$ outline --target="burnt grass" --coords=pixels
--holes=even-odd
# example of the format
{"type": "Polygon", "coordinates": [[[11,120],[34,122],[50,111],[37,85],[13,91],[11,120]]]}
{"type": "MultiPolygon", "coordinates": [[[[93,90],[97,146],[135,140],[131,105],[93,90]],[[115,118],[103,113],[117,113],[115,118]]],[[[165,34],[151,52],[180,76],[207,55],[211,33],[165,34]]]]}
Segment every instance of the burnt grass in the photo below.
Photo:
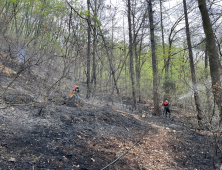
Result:
{"type": "MultiPolygon", "coordinates": [[[[53,94],[50,99],[40,101],[35,99],[38,92],[32,90],[38,86],[34,83],[39,79],[33,75],[27,84],[27,79],[24,74],[14,82],[3,96],[0,111],[0,170],[46,170],[51,169],[98,170],[103,168],[116,159],[131,147],[134,143],[139,142],[129,152],[118,160],[113,164],[106,168],[110,170],[146,170],[167,169],[178,170],[183,169],[192,170],[196,169],[201,170],[216,169],[220,169],[221,163],[221,155],[218,151],[215,153],[214,144],[214,140],[211,133],[206,130],[198,130],[197,127],[195,112],[183,110],[174,106],[170,119],[163,116],[152,116],[152,102],[149,104],[139,104],[139,111],[132,111],[126,103],[110,102],[98,97],[88,100],[83,96],[85,96],[83,87],[78,101],[58,93],[53,94]],[[43,108],[40,115],[39,112],[46,101],[47,103],[43,108]]],[[[10,76],[2,72],[0,73],[1,88],[1,92],[11,79],[10,76]]]]}

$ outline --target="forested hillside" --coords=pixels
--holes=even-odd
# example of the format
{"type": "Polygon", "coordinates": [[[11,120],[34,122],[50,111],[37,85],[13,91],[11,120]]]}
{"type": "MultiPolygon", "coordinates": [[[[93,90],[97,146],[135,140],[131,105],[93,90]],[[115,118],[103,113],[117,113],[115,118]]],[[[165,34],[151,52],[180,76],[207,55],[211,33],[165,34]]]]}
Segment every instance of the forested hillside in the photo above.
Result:
{"type": "Polygon", "coordinates": [[[220,169],[222,158],[222,145],[221,130],[222,124],[221,63],[222,53],[221,49],[222,39],[222,2],[214,0],[200,0],[196,1],[186,0],[161,0],[157,1],[147,0],[0,0],[0,139],[0,169],[100,169],[220,169]],[[171,117],[163,115],[163,102],[167,98],[171,112],[171,117]],[[76,83],[80,87],[79,98],[73,96],[73,88],[76,83]],[[113,164],[108,164],[117,159],[113,164]]]}

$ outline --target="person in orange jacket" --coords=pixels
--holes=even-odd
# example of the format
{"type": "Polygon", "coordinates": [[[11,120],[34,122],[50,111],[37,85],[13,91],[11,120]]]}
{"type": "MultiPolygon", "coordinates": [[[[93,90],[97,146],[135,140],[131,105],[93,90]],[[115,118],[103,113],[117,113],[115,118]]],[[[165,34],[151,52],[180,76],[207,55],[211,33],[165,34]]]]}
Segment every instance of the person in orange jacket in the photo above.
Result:
{"type": "Polygon", "coordinates": [[[74,89],[73,90],[76,94],[78,101],[79,99],[79,94],[78,94],[80,91],[78,85],[77,86],[74,82],[74,89]]]}
{"type": "Polygon", "coordinates": [[[163,115],[164,113],[167,118],[167,114],[169,111],[169,116],[170,118],[170,113],[171,113],[169,108],[169,104],[168,99],[166,99],[163,104],[164,106],[164,110],[163,115]]]}

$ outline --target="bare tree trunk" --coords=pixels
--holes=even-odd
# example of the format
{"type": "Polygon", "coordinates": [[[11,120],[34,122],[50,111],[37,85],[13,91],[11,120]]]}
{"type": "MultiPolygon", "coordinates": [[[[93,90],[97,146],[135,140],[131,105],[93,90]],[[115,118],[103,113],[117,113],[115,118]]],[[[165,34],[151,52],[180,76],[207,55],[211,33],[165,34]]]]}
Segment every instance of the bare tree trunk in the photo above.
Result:
{"type": "Polygon", "coordinates": [[[217,49],[214,35],[208,12],[206,5],[206,1],[204,0],[198,0],[198,3],[202,18],[203,26],[206,37],[207,48],[208,52],[210,68],[210,71],[212,83],[213,93],[220,113],[219,114],[220,118],[219,122],[220,128],[222,125],[222,108],[221,103],[222,105],[221,98],[221,89],[220,72],[219,68],[220,66],[219,61],[219,57],[217,49]]]}
{"type": "MultiPolygon", "coordinates": [[[[96,87],[95,89],[96,85],[96,56],[97,40],[97,29],[95,26],[93,29],[93,68],[92,73],[93,71],[91,81],[92,86],[94,84],[93,90],[94,89],[95,91],[96,87]]],[[[95,1],[95,4],[94,17],[97,18],[97,1],[95,1]]]]}
{"type": "Polygon", "coordinates": [[[133,13],[135,13],[131,16],[133,16],[133,34],[134,40],[133,44],[134,48],[133,48],[135,59],[135,63],[136,79],[136,88],[137,86],[136,91],[137,97],[139,98],[139,102],[141,101],[140,94],[140,76],[139,78],[140,74],[139,71],[140,71],[139,67],[140,67],[139,59],[137,51],[137,37],[135,25],[135,14],[136,2],[134,5],[134,9],[133,13]]]}
{"type": "Polygon", "coordinates": [[[132,108],[137,109],[137,102],[136,97],[135,84],[134,71],[134,67],[133,52],[132,47],[133,49],[132,38],[131,23],[131,7],[130,0],[128,0],[128,18],[129,34],[129,46],[130,62],[130,71],[131,75],[132,87],[132,97],[133,97],[132,101],[133,99],[132,104],[132,108]]]}
{"type": "Polygon", "coordinates": [[[160,115],[159,103],[158,96],[158,75],[157,64],[155,50],[155,43],[154,30],[153,17],[152,4],[152,0],[147,0],[148,4],[149,14],[150,32],[151,38],[152,57],[153,76],[153,90],[154,106],[154,115],[160,115]]]}
{"type": "Polygon", "coordinates": [[[139,102],[141,102],[141,83],[140,85],[141,81],[140,83],[141,77],[141,61],[140,63],[141,59],[141,53],[142,49],[143,37],[141,37],[140,45],[138,58],[136,55],[137,61],[136,60],[137,65],[136,70],[136,76],[137,84],[139,91],[138,89],[138,94],[139,102]]]}
{"type": "Polygon", "coordinates": [[[212,114],[210,116],[210,112],[212,105],[211,107],[210,100],[210,90],[208,76],[208,70],[207,72],[208,66],[208,54],[207,49],[207,45],[206,43],[205,52],[205,82],[206,94],[207,98],[206,105],[206,109],[204,110],[207,110],[207,114],[209,115],[209,121],[212,114]]]}
{"type": "Polygon", "coordinates": [[[165,52],[165,45],[163,27],[163,23],[162,8],[162,0],[160,0],[160,7],[161,23],[161,29],[162,39],[163,55],[164,60],[165,74],[165,80],[164,78],[165,82],[165,87],[164,91],[165,89],[164,99],[169,98],[169,88],[167,84],[169,79],[168,70],[169,64],[166,63],[165,52]]]}
{"type": "MultiPolygon", "coordinates": [[[[126,54],[126,41],[125,38],[126,40],[125,35],[125,27],[124,22],[125,24],[124,20],[124,16],[123,18],[123,29],[124,43],[124,57],[126,54]]],[[[127,64],[125,62],[125,94],[127,94],[127,89],[128,91],[127,86],[128,88],[127,83],[127,68],[126,70],[127,65],[126,67],[127,64]]]]}
{"type": "Polygon", "coordinates": [[[167,73],[168,74],[167,70],[168,72],[166,65],[165,50],[164,34],[163,31],[163,24],[162,9],[162,0],[160,0],[160,7],[161,21],[161,31],[162,39],[163,53],[164,63],[165,69],[165,73],[168,77],[167,73]]]}
{"type": "Polygon", "coordinates": [[[186,4],[186,0],[183,0],[184,11],[185,17],[186,31],[187,41],[189,53],[190,64],[191,72],[192,82],[194,94],[194,98],[197,112],[197,116],[198,124],[200,127],[203,127],[203,125],[202,118],[203,120],[202,110],[200,104],[200,100],[199,95],[197,90],[197,86],[195,70],[194,65],[193,59],[192,48],[191,44],[190,35],[188,19],[187,8],[186,4]]]}
{"type": "Polygon", "coordinates": [[[90,20],[90,0],[87,0],[88,16],[88,21],[87,19],[88,25],[88,40],[87,55],[87,93],[86,98],[89,99],[90,97],[90,92],[91,94],[90,90],[90,86],[91,88],[90,83],[90,43],[91,39],[90,28],[91,23],[90,20]]]}

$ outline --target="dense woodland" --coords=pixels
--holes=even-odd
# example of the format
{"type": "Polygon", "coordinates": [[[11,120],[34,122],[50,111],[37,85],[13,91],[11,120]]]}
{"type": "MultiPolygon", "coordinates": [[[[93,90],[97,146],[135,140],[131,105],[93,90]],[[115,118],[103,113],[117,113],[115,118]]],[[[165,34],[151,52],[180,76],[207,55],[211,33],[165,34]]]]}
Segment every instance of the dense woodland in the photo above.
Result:
{"type": "Polygon", "coordinates": [[[208,129],[214,133],[217,147],[221,151],[220,135],[222,123],[221,65],[222,53],[222,4],[220,0],[200,0],[196,1],[188,0],[175,1],[171,0],[54,0],[0,0],[0,52],[8,55],[9,59],[17,62],[19,66],[11,76],[10,82],[1,92],[0,97],[2,98],[13,83],[24,73],[27,78],[27,83],[34,73],[41,77],[38,91],[33,92],[36,101],[47,101],[57,90],[67,95],[73,88],[74,84],[85,83],[87,87],[85,91],[86,99],[90,100],[96,96],[101,97],[108,96],[112,101],[121,102],[129,100],[133,110],[138,110],[138,104],[153,100],[153,115],[162,115],[162,103],[165,98],[169,99],[171,105],[195,111],[198,124],[198,129],[208,129]],[[47,84],[43,89],[41,84],[47,84]]]}

